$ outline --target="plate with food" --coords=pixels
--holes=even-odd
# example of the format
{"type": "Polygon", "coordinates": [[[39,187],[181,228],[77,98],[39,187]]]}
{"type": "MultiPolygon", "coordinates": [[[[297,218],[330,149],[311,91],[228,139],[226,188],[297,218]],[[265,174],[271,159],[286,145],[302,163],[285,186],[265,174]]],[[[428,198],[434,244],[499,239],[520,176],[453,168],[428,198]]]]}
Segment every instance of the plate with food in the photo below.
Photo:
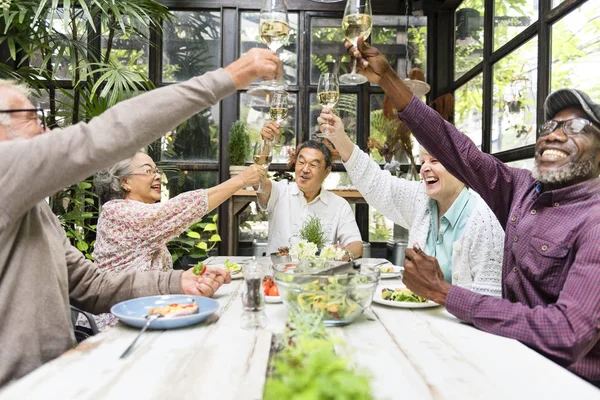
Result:
{"type": "Polygon", "coordinates": [[[265,296],[265,303],[278,303],[282,302],[279,292],[279,290],[276,284],[270,276],[266,276],[263,280],[262,285],[265,296]]]}
{"type": "Polygon", "coordinates": [[[397,266],[390,263],[391,264],[385,264],[378,267],[380,269],[381,273],[380,278],[383,279],[388,279],[402,277],[403,267],[397,266]]]}
{"type": "Polygon", "coordinates": [[[219,308],[219,303],[215,300],[201,296],[175,295],[156,296],[142,297],[121,302],[115,305],[111,309],[111,313],[124,323],[134,327],[142,328],[148,320],[146,316],[156,314],[161,316],[152,322],[147,329],[169,329],[178,328],[195,324],[207,318],[216,312],[219,308]]]}
{"type": "Polygon", "coordinates": [[[384,305],[401,308],[426,308],[439,306],[439,304],[419,296],[415,294],[403,285],[401,286],[390,286],[392,287],[382,286],[378,287],[373,298],[373,302],[384,305]]]}

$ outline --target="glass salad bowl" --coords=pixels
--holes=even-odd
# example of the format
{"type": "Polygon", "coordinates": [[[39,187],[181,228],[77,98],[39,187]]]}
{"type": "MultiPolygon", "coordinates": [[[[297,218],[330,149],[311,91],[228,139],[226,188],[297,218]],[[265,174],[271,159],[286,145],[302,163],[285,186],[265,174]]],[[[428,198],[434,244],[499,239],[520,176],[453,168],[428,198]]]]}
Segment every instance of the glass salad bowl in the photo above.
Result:
{"type": "Polygon", "coordinates": [[[273,268],[273,278],[278,287],[282,301],[289,308],[295,311],[320,314],[326,326],[332,326],[349,324],[362,314],[365,309],[370,306],[376,288],[380,277],[380,271],[378,267],[362,266],[355,270],[340,272],[326,270],[332,266],[331,263],[313,261],[292,262],[276,264],[273,268]]]}

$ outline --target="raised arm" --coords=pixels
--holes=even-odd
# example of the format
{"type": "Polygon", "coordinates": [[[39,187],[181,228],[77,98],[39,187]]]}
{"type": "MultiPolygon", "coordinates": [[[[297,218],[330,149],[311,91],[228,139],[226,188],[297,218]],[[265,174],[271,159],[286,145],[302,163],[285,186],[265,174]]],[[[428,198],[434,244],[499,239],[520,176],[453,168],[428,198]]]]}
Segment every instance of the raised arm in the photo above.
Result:
{"type": "Polygon", "coordinates": [[[151,91],[118,104],[87,123],[80,123],[64,129],[57,129],[30,139],[17,139],[0,142],[0,185],[3,189],[0,193],[0,228],[21,215],[39,201],[64,187],[82,180],[96,171],[132,155],[136,151],[172,129],[195,114],[246,85],[260,76],[275,76],[279,61],[275,54],[267,50],[253,49],[229,66],[179,84],[172,85],[151,91]]]}

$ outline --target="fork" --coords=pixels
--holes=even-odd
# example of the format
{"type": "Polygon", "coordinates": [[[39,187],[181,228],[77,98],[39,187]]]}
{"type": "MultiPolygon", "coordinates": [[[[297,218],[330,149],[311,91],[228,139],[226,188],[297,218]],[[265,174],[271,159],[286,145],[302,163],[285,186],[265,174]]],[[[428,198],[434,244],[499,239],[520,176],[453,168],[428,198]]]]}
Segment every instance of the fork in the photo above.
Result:
{"type": "Polygon", "coordinates": [[[134,347],[137,342],[142,335],[150,325],[151,323],[162,316],[161,314],[150,314],[152,315],[147,315],[144,317],[148,320],[147,321],[145,325],[126,350],[121,354],[120,359],[122,359],[126,357],[131,351],[134,347]]]}

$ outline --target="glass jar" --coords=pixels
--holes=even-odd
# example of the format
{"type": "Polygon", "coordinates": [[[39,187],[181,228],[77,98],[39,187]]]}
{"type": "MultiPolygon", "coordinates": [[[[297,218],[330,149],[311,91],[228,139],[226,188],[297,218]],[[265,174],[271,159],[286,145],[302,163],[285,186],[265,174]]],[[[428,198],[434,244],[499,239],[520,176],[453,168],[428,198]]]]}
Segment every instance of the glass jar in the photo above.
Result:
{"type": "Polygon", "coordinates": [[[265,274],[264,267],[253,259],[246,264],[243,269],[244,281],[244,285],[242,293],[242,297],[243,311],[241,319],[241,327],[245,329],[262,328],[266,327],[267,322],[266,315],[264,310],[265,306],[265,296],[262,287],[262,281],[265,274]]]}

